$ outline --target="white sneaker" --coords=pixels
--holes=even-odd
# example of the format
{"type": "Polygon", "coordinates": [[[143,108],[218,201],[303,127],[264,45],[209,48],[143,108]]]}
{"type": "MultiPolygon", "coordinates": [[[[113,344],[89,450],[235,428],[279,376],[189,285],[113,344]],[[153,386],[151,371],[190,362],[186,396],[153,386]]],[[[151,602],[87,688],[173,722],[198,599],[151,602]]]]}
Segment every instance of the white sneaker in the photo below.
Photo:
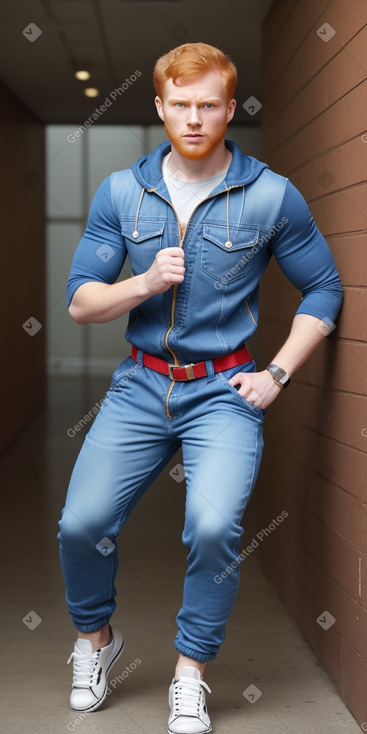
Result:
{"type": "Polygon", "coordinates": [[[124,643],[121,633],[111,628],[111,639],[108,645],[93,652],[91,642],[86,639],[77,639],[74,646],[74,652],[69,656],[68,665],[73,658],[73,685],[70,700],[71,708],[78,711],[94,711],[100,706],[106,697],[108,684],[108,673],[123,651],[124,643]]]}
{"type": "Polygon", "coordinates": [[[190,666],[184,666],[181,671],[179,680],[173,680],[169,690],[169,703],[171,710],[168,725],[168,730],[169,734],[203,734],[212,731],[211,721],[207,711],[204,687],[211,694],[210,688],[201,678],[200,672],[197,668],[190,666]]]}

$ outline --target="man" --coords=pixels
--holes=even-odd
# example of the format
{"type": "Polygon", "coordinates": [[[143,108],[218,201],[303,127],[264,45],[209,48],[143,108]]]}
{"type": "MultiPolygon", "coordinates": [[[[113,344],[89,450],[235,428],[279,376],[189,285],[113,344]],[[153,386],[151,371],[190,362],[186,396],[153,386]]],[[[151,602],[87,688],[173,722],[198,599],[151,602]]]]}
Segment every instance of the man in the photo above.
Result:
{"type": "Polygon", "coordinates": [[[73,651],[74,672],[71,707],[79,711],[97,710],[106,696],[108,672],[123,650],[123,637],[108,624],[115,607],[114,581],[117,570],[117,535],[136,503],[181,445],[186,477],[186,507],[183,540],[189,551],[182,606],[177,616],[178,632],[174,644],[180,655],[170,689],[169,733],[188,734],[210,732],[211,724],[205,701],[204,671],[206,662],[214,659],[224,638],[224,629],[239,587],[241,519],[258,474],[262,450],[262,425],[267,408],[281,393],[294,373],[330,329],[340,308],[342,292],[333,258],[301,195],[288,180],[270,171],[265,164],[242,154],[238,146],[223,137],[235,111],[236,68],[226,55],[208,44],[194,43],[178,47],[159,59],[154,70],[155,103],[170,142],[159,145],[150,155],[142,157],[128,170],[114,173],[101,184],[92,204],[87,228],[75,254],[68,285],[69,313],[78,324],[111,321],[130,311],[126,335],[133,352],[116,370],[104,403],[84,443],[74,469],[60,526],[60,549],[69,609],[79,635],[73,651]],[[257,371],[244,343],[256,331],[259,281],[273,253],[288,279],[303,293],[289,336],[268,367],[257,371]],[[128,255],[134,276],[120,282],[115,282],[128,255]]]}

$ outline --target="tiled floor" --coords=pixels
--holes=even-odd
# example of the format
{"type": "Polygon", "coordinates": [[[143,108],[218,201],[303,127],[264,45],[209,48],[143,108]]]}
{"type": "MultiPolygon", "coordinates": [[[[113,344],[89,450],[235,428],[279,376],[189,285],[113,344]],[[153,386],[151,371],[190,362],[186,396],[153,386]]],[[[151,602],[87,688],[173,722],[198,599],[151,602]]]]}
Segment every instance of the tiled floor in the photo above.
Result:
{"type": "MultiPolygon", "coordinates": [[[[166,731],[168,711],[167,694],[176,658],[173,642],[176,628],[175,619],[180,603],[186,555],[180,539],[183,524],[184,488],[170,477],[168,470],[180,460],[178,455],[136,507],[120,540],[120,566],[118,576],[118,607],[112,622],[123,632],[126,642],[125,651],[110,675],[111,692],[101,710],[88,715],[78,715],[69,709],[68,700],[72,671],[66,662],[72,650],[75,635],[64,601],[64,587],[58,560],[57,523],[63,504],[68,479],[86,428],[72,436],[67,434],[103,395],[107,386],[104,380],[83,381],[56,379],[51,381],[49,410],[40,412],[2,458],[2,491],[1,514],[2,568],[0,587],[2,623],[0,633],[1,667],[1,727],[10,734],[66,734],[71,731],[105,734],[160,734],[166,731]],[[126,669],[138,659],[135,670],[126,669]]],[[[253,554],[244,563],[240,591],[227,631],[227,639],[216,661],[207,666],[206,680],[212,689],[208,703],[215,733],[276,734],[359,734],[360,728],[287,615],[259,568],[257,556],[253,554]],[[243,694],[251,684],[262,694],[251,703],[243,694]]],[[[256,522],[256,493],[247,514],[247,533],[252,537],[256,522]]]]}

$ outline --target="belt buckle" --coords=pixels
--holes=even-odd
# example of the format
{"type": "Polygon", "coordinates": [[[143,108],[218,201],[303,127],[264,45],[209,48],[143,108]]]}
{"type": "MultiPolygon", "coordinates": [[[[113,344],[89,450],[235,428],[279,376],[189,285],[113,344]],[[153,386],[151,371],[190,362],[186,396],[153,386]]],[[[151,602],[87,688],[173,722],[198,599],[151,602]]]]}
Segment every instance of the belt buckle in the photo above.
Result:
{"type": "MultiPolygon", "coordinates": [[[[168,374],[171,380],[175,381],[176,379],[174,376],[173,370],[176,368],[185,369],[186,373],[186,377],[188,381],[190,380],[194,380],[195,376],[193,371],[193,367],[196,363],[191,363],[184,365],[176,365],[168,363],[168,374]]],[[[181,381],[183,380],[178,380],[181,381]]]]}

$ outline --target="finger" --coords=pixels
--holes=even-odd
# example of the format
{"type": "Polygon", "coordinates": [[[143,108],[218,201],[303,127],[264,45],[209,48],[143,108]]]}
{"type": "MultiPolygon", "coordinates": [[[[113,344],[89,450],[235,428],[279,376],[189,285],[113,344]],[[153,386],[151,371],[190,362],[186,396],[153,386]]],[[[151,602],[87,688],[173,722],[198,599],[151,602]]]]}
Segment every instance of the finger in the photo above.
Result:
{"type": "Polygon", "coordinates": [[[170,255],[157,255],[156,257],[156,261],[159,265],[161,267],[169,267],[173,266],[178,267],[184,267],[184,261],[182,258],[169,256],[170,255]]]}
{"type": "Polygon", "coordinates": [[[183,270],[185,269],[185,265],[184,261],[177,261],[177,260],[173,262],[173,266],[176,268],[179,268],[183,270]]]}
{"type": "Polygon", "coordinates": [[[242,373],[237,373],[228,380],[229,383],[234,386],[240,384],[241,386],[242,387],[246,381],[246,376],[242,373]]]}
{"type": "Polygon", "coordinates": [[[249,394],[244,396],[247,401],[255,405],[259,406],[262,401],[262,397],[255,391],[251,390],[249,394]]]}
{"type": "Polygon", "coordinates": [[[185,271],[185,267],[182,265],[181,265],[174,262],[167,264],[167,268],[168,272],[180,273],[184,273],[185,271]]]}
{"type": "Polygon", "coordinates": [[[176,262],[163,260],[157,263],[158,270],[161,274],[166,272],[169,273],[184,273],[185,271],[185,267],[179,263],[176,262]]]}
{"type": "Polygon", "coordinates": [[[167,247],[169,248],[164,248],[157,254],[159,255],[168,254],[177,257],[184,258],[184,251],[182,248],[176,247],[167,247]]]}

